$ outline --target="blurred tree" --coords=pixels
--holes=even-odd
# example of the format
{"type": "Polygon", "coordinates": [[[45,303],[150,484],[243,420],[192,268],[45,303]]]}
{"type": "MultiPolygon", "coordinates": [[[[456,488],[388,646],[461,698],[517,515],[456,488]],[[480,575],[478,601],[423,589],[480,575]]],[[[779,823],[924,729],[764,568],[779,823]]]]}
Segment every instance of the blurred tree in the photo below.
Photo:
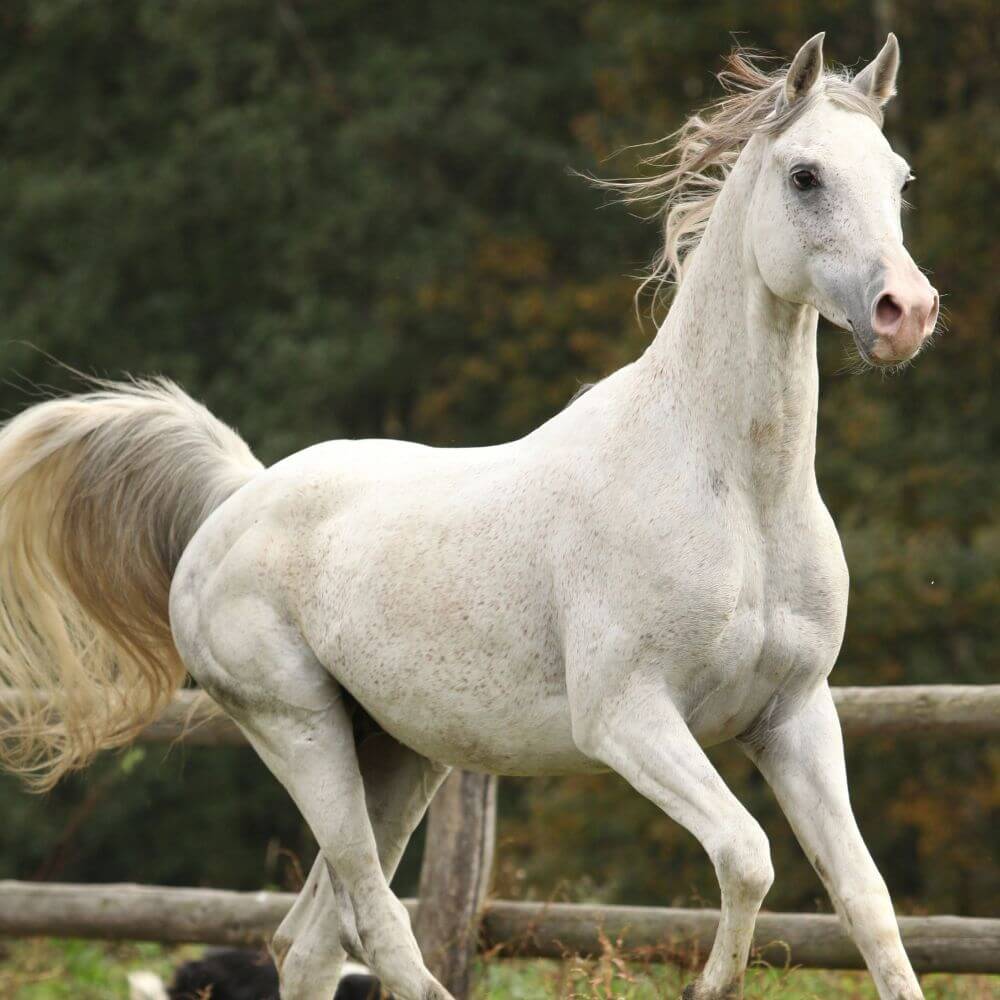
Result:
{"type": "MultiPolygon", "coordinates": [[[[32,398],[24,381],[68,387],[71,376],[25,343],[88,372],[166,372],[239,427],[266,461],[322,438],[390,434],[441,444],[479,444],[521,435],[563,405],[579,383],[606,373],[637,354],[649,338],[631,314],[632,274],[655,247],[657,233],[602,203],[569,169],[625,174],[635,169],[636,151],[602,162],[619,147],[663,136],[718,91],[710,75],[734,40],[787,54],[816,30],[827,28],[830,56],[856,62],[876,52],[886,6],[849,0],[682,3],[677,0],[547,0],[533,4],[471,2],[305,4],[294,0],[89,4],[60,0],[8,0],[0,11],[0,362],[8,374],[0,409],[13,413],[32,398]]],[[[822,489],[842,531],[853,575],[851,611],[838,683],[993,681],[997,631],[996,414],[990,391],[997,360],[996,111],[995,6],[982,0],[897,0],[891,13],[903,46],[902,103],[887,127],[920,176],[906,226],[915,257],[935,268],[952,329],[919,364],[895,380],[845,374],[846,338],[823,328],[819,468],[822,489]]],[[[0,874],[249,886],[295,879],[275,858],[275,842],[308,859],[310,841],[287,798],[248,751],[149,751],[123,774],[115,757],[38,801],[0,779],[0,874]]],[[[995,910],[1000,881],[990,847],[1000,814],[1000,757],[985,744],[871,741],[850,748],[854,798],[870,843],[902,905],[977,914],[995,910]]],[[[637,902],[715,898],[710,868],[692,840],[614,778],[506,783],[501,818],[500,887],[504,893],[582,895],[637,902]]],[[[779,879],[768,905],[811,907],[822,893],[761,781],[730,747],[719,750],[720,766],[772,835],[779,879]]]]}

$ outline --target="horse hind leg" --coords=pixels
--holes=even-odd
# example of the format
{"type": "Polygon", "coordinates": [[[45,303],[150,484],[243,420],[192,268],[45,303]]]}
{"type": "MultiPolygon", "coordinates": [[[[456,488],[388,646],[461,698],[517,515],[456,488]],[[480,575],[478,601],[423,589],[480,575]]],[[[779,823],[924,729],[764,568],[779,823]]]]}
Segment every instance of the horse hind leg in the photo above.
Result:
{"type": "Polygon", "coordinates": [[[325,998],[334,997],[347,953],[341,942],[341,926],[340,901],[336,898],[325,858],[321,850],[293,905],[275,933],[271,946],[271,953],[277,969],[283,998],[304,998],[314,995],[325,998]]]}
{"type": "MultiPolygon", "coordinates": [[[[340,947],[370,967],[390,992],[404,1000],[450,1000],[447,991],[434,979],[424,965],[405,910],[390,889],[379,856],[378,845],[366,805],[363,780],[354,745],[350,718],[339,698],[322,711],[296,709],[259,715],[243,727],[258,753],[290,793],[316,837],[336,890],[329,895],[335,900],[340,947]]],[[[287,973],[283,978],[283,1000],[328,1000],[315,990],[315,982],[294,983],[287,973]]],[[[307,923],[306,945],[330,921],[323,911],[307,923]]],[[[316,948],[304,949],[309,967],[315,967],[316,948]]],[[[318,879],[317,892],[324,883],[318,879]]]]}
{"type": "MultiPolygon", "coordinates": [[[[295,903],[275,934],[272,948],[285,997],[307,996],[309,988],[325,998],[333,997],[346,953],[339,943],[341,928],[345,922],[356,924],[355,914],[342,912],[350,901],[343,884],[330,870],[321,851],[295,903]]],[[[400,744],[384,732],[366,739],[358,748],[359,764],[365,789],[366,804],[376,839],[383,872],[390,883],[402,857],[405,847],[449,769],[426,759],[400,744]]]]}
{"type": "MultiPolygon", "coordinates": [[[[215,628],[184,636],[179,646],[190,671],[241,728],[260,757],[287,790],[315,836],[326,864],[347,904],[337,906],[339,947],[369,966],[388,990],[402,1000],[450,1000],[450,996],[425,967],[404,907],[391,891],[380,860],[378,843],[368,811],[363,778],[350,717],[340,687],[317,660],[299,634],[261,600],[252,598],[248,606],[231,600],[223,613],[214,615],[215,628]]],[[[283,1000],[328,1000],[325,984],[290,984],[283,991],[283,1000]]],[[[340,967],[337,938],[330,941],[329,967],[340,967]]],[[[334,923],[320,911],[306,925],[318,928],[334,923]]],[[[311,887],[318,892],[323,883],[318,874],[311,887]]]]}

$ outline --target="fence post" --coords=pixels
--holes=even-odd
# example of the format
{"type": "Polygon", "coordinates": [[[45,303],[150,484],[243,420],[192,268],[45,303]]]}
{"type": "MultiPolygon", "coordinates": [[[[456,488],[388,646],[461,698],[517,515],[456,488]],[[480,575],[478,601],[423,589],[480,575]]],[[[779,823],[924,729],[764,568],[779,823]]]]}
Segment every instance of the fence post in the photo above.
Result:
{"type": "Polygon", "coordinates": [[[488,891],[494,853],[496,818],[496,777],[457,770],[452,773],[439,790],[430,807],[419,889],[419,900],[414,930],[428,968],[457,1000],[466,1000],[470,995],[472,962],[476,953],[479,915],[488,891]]]}

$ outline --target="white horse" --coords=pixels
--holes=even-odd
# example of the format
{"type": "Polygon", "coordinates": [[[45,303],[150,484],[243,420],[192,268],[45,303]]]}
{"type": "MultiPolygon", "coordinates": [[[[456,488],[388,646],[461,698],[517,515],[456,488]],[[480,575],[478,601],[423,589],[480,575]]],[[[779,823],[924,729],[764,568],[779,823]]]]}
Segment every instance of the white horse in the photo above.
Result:
{"type": "Polygon", "coordinates": [[[523,439],[497,447],[440,450],[397,441],[339,441],[311,447],[264,471],[237,436],[167,382],[130,383],[35,406],[9,422],[0,439],[0,670],[6,683],[48,696],[26,701],[4,735],[4,762],[44,787],[104,746],[124,743],[154,715],[188,671],[236,721],[302,811],[322,849],[305,887],[274,940],[285,1000],[329,998],[347,952],[364,962],[403,1000],[440,1000],[449,996],[424,966],[403,908],[388,886],[405,844],[449,766],[520,775],[612,769],[700,840],[721,886],[721,921],[707,965],[686,998],[739,997],[755,918],[773,877],[767,838],[717,774],[702,748],[735,739],[768,779],[885,999],[923,996],[901,943],[889,894],[859,834],[849,801],[840,729],[827,681],[842,642],[849,580],[838,536],[815,479],[818,314],[850,332],[863,359],[875,366],[894,366],[914,356],[936,324],[937,296],[902,245],[899,204],[910,170],[882,136],[880,110],[893,94],[899,51],[894,37],[857,77],[824,71],[821,34],[805,43],[786,72],[765,75],[738,55],[729,64],[730,96],[684,126],[663,176],[625,187],[633,198],[662,197],[667,242],[658,271],[679,281],[672,308],[648,351],[523,439]],[[382,731],[359,744],[352,727],[365,712],[382,731]]]}

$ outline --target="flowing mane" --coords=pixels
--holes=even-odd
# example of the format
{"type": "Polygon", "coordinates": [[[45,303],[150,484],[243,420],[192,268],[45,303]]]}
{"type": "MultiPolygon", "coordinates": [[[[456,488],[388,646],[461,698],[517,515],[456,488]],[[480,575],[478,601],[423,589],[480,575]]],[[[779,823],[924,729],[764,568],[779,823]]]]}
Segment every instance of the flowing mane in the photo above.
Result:
{"type": "Polygon", "coordinates": [[[788,69],[787,65],[769,72],[761,64],[767,57],[749,50],[735,49],[726,59],[724,68],[717,76],[725,95],[699,113],[692,114],[677,131],[650,145],[666,148],[640,160],[640,166],[654,171],[651,176],[612,180],[590,179],[598,187],[615,193],[624,204],[653,206],[649,217],[662,220],[664,240],[636,294],[637,303],[643,293],[650,292],[653,312],[661,304],[671,283],[679,285],[684,276],[686,258],[699,243],[718,195],[743,148],[755,132],[780,133],[824,96],[841,107],[868,115],[881,127],[884,118],[879,104],[852,85],[852,73],[844,67],[825,73],[822,85],[807,97],[788,106],[782,92],[788,69]]]}

